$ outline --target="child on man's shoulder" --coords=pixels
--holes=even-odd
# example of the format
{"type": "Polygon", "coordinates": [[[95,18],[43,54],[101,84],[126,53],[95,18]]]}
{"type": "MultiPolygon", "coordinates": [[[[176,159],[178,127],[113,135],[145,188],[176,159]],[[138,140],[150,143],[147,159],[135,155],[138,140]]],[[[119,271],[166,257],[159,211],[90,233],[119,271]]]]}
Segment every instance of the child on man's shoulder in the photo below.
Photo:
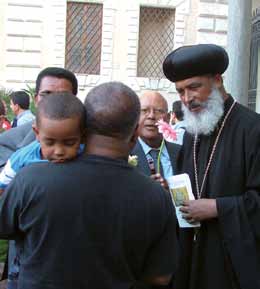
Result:
{"type": "MultiPolygon", "coordinates": [[[[85,108],[82,102],[72,94],[67,92],[61,92],[59,93],[54,93],[44,96],[38,105],[35,124],[33,125],[33,129],[36,135],[36,140],[27,146],[20,149],[13,154],[0,174],[0,192],[2,193],[6,187],[16,175],[19,170],[28,165],[33,163],[50,161],[57,164],[66,162],[74,159],[84,151],[84,147],[85,125],[85,108]]],[[[14,244],[10,243],[9,253],[14,256],[10,263],[10,268],[8,274],[8,279],[7,288],[17,288],[17,284],[19,273],[19,253],[14,244]]]]}

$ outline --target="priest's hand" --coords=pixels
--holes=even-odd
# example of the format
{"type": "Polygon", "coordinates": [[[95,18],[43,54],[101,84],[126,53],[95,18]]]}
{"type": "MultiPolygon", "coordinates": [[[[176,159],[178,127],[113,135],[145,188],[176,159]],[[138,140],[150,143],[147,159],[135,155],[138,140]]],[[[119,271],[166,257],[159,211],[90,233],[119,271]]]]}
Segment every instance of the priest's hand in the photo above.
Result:
{"type": "Polygon", "coordinates": [[[157,173],[158,174],[152,174],[150,177],[154,180],[160,183],[161,185],[164,189],[169,190],[169,187],[167,182],[161,175],[157,173]]]}
{"type": "Polygon", "coordinates": [[[192,223],[197,221],[201,221],[213,218],[216,218],[218,215],[216,204],[216,200],[214,199],[202,199],[204,198],[196,200],[184,201],[182,207],[181,205],[180,211],[184,214],[182,214],[184,219],[185,218],[188,222],[192,223]]]}

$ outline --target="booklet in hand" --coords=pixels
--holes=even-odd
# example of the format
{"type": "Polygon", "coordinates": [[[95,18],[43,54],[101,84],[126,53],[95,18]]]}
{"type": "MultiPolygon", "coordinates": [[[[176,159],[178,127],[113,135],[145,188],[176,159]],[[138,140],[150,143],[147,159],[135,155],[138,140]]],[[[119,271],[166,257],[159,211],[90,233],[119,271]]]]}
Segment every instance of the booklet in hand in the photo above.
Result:
{"type": "Polygon", "coordinates": [[[191,200],[195,200],[192,190],[190,179],[188,174],[178,174],[180,175],[175,175],[168,178],[167,179],[168,184],[170,189],[171,197],[176,210],[176,214],[178,221],[180,227],[183,228],[200,227],[200,222],[190,223],[185,219],[182,217],[182,213],[180,210],[181,204],[182,206],[183,201],[191,200]]]}

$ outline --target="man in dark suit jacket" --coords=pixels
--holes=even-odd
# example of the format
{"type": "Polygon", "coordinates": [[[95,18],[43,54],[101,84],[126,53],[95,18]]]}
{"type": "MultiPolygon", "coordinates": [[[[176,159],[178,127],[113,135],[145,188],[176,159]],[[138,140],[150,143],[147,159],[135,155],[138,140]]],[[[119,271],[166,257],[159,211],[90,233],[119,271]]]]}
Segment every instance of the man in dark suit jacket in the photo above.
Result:
{"type": "Polygon", "coordinates": [[[130,155],[136,155],[138,159],[137,169],[146,175],[161,183],[162,186],[167,189],[168,187],[166,180],[166,178],[174,174],[175,170],[176,162],[180,146],[169,142],[164,142],[162,149],[160,160],[160,172],[157,171],[157,161],[152,156],[151,150],[159,152],[163,139],[162,134],[159,133],[156,123],[161,119],[165,121],[169,121],[168,106],[167,102],[161,94],[155,91],[146,91],[140,98],[141,108],[141,112],[138,131],[139,137],[135,146],[130,155]]]}

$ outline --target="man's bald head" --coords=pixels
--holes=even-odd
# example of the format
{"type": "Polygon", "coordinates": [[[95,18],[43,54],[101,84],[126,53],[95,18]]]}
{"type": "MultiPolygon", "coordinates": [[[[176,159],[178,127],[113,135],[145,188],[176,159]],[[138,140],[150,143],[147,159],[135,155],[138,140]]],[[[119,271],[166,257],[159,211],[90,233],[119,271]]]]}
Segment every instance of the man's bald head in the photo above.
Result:
{"type": "Polygon", "coordinates": [[[141,103],[145,102],[149,102],[149,103],[153,101],[160,102],[161,106],[167,111],[168,111],[168,104],[166,100],[159,92],[150,90],[146,90],[148,91],[144,91],[140,97],[140,99],[139,97],[141,103]]]}
{"type": "Polygon", "coordinates": [[[140,103],[136,94],[131,88],[119,82],[109,82],[100,85],[92,89],[88,94],[84,102],[87,115],[87,129],[89,134],[94,134],[120,138],[125,139],[132,135],[138,123],[140,112],[140,103]]]}

